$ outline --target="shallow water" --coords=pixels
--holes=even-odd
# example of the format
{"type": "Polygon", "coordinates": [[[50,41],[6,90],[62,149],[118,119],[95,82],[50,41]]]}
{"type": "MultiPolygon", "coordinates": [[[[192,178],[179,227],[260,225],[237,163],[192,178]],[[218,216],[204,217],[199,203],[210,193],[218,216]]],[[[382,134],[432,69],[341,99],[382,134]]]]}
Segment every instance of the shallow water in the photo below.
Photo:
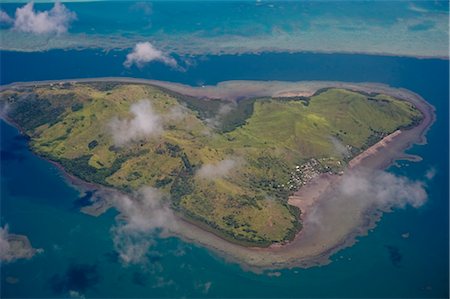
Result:
{"type": "MultiPolygon", "coordinates": [[[[448,6],[446,1],[157,1],[153,2],[115,1],[96,1],[98,2],[66,3],[67,7],[77,14],[77,20],[72,23],[68,33],[53,37],[20,33],[4,25],[0,27],[3,50],[23,50],[28,51],[61,48],[67,49],[80,48],[131,48],[136,42],[150,41],[164,50],[179,53],[204,54],[261,52],[265,50],[288,51],[318,51],[333,52],[386,53],[398,55],[429,56],[437,56],[448,57],[448,6]]],[[[1,8],[12,17],[20,4],[4,3],[1,8]]],[[[51,3],[34,5],[37,10],[51,9],[51,3]]]]}
{"type": "Polygon", "coordinates": [[[427,186],[429,201],[419,209],[408,208],[384,215],[378,226],[354,246],[339,252],[332,257],[333,262],[326,266],[307,269],[282,270],[279,276],[259,275],[244,271],[237,265],[228,263],[204,249],[173,238],[157,241],[149,255],[151,263],[145,266],[121,266],[114,252],[110,229],[115,223],[113,210],[97,218],[78,213],[76,206],[80,204],[78,192],[67,185],[57,169],[49,163],[31,154],[15,129],[1,122],[2,167],[1,172],[1,224],[9,223],[11,233],[26,234],[35,248],[43,248],[44,252],[30,260],[1,265],[1,297],[53,297],[82,294],[88,297],[248,297],[448,297],[448,146],[448,61],[439,60],[359,55],[282,54],[192,57],[196,63],[185,72],[177,72],[157,63],[142,69],[123,70],[122,64],[125,52],[89,51],[53,51],[41,53],[2,52],[1,84],[20,81],[101,76],[130,76],[174,81],[192,85],[211,84],[230,79],[265,80],[332,80],[362,82],[367,81],[386,83],[398,87],[404,87],[420,94],[437,108],[437,120],[427,135],[429,144],[415,147],[408,152],[424,157],[421,163],[401,162],[402,168],[391,167],[390,171],[416,179],[423,179],[424,173],[431,167],[437,168],[436,176],[427,186]],[[6,283],[7,276],[19,278],[18,284],[6,283]],[[409,238],[401,237],[408,232],[409,238]]]}

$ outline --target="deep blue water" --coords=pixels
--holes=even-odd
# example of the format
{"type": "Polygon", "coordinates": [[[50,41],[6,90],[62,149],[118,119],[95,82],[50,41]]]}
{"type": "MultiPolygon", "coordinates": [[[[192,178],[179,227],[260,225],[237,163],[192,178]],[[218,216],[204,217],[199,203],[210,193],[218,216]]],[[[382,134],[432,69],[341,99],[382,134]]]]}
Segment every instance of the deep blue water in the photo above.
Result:
{"type": "MultiPolygon", "coordinates": [[[[417,91],[424,91],[425,83],[435,82],[445,88],[448,75],[448,61],[437,59],[420,59],[400,57],[341,54],[279,54],[269,53],[257,55],[246,54],[240,55],[200,56],[178,58],[180,65],[187,65],[183,60],[187,60],[191,66],[186,66],[187,71],[183,72],[172,69],[161,63],[154,62],[142,69],[136,68],[127,69],[122,66],[128,51],[112,51],[106,52],[99,50],[71,51],[54,50],[45,52],[29,53],[0,51],[0,57],[2,65],[0,72],[0,83],[4,84],[19,81],[82,78],[109,76],[125,76],[179,82],[191,85],[214,84],[221,81],[230,80],[284,80],[288,81],[311,80],[333,80],[362,82],[369,81],[386,83],[395,86],[402,86],[417,91]]],[[[433,87],[429,85],[428,92],[432,92],[433,87]]]]}
{"type": "Polygon", "coordinates": [[[50,297],[67,296],[71,290],[90,297],[381,297],[448,297],[449,196],[448,191],[448,134],[449,88],[448,61],[441,60],[359,55],[275,54],[191,57],[194,63],[184,72],[178,72],[156,62],[141,70],[137,69],[125,70],[122,65],[125,52],[79,51],[52,51],[40,53],[1,52],[1,84],[20,81],[106,76],[129,76],[174,81],[193,85],[212,84],[225,80],[238,79],[261,80],[327,80],[380,82],[416,91],[437,108],[437,121],[428,133],[428,145],[416,146],[409,151],[424,157],[421,163],[401,162],[402,168],[391,167],[390,171],[416,179],[423,179],[424,173],[431,167],[437,168],[437,174],[427,187],[429,198],[427,203],[419,209],[408,208],[384,215],[378,226],[367,237],[361,237],[356,245],[335,254],[331,264],[318,268],[283,270],[278,278],[246,272],[201,248],[174,238],[158,241],[150,253],[151,263],[146,269],[136,266],[122,267],[113,251],[110,229],[114,224],[114,210],[96,218],[79,213],[74,207],[80,197],[76,190],[67,185],[56,168],[30,153],[24,140],[15,129],[1,122],[1,225],[8,223],[12,233],[27,234],[33,246],[46,251],[30,260],[2,265],[1,280],[1,297],[50,297]],[[8,284],[5,279],[10,276],[19,278],[18,284],[8,284]],[[409,238],[402,238],[403,233],[409,233],[409,238]]]}

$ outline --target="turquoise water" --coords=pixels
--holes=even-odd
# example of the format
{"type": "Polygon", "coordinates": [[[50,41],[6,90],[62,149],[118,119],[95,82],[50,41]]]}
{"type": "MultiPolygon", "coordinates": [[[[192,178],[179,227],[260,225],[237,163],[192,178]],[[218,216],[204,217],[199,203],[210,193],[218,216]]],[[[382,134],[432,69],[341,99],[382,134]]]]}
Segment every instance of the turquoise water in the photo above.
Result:
{"type": "Polygon", "coordinates": [[[357,55],[290,54],[232,55],[191,57],[195,63],[184,72],[177,72],[157,63],[141,70],[135,69],[125,71],[120,63],[125,52],[84,51],[52,51],[40,53],[2,52],[1,84],[19,81],[97,76],[130,76],[174,81],[193,85],[210,84],[231,79],[268,80],[335,80],[361,82],[366,81],[379,82],[410,89],[420,94],[437,108],[437,121],[428,133],[428,145],[413,147],[409,152],[424,157],[421,163],[401,162],[402,168],[391,167],[390,171],[416,179],[423,179],[424,174],[431,166],[437,169],[436,177],[427,185],[429,201],[419,209],[408,208],[384,215],[377,227],[355,245],[339,252],[332,257],[333,262],[326,266],[307,269],[282,270],[279,276],[260,275],[244,271],[237,265],[225,261],[206,250],[174,238],[158,240],[149,253],[151,263],[144,267],[138,265],[125,267],[120,264],[114,251],[110,230],[114,225],[116,212],[111,211],[97,218],[79,213],[75,205],[80,195],[67,184],[54,166],[30,153],[24,140],[15,129],[1,121],[1,224],[9,224],[11,233],[26,234],[35,248],[43,248],[44,252],[27,261],[19,261],[1,266],[1,297],[54,297],[84,295],[88,297],[350,297],[448,297],[449,230],[448,179],[448,101],[448,61],[443,60],[357,55]],[[18,284],[6,283],[7,276],[19,278],[18,284]],[[405,233],[410,233],[408,238],[401,237],[405,233]]]}
{"type": "MultiPolygon", "coordinates": [[[[223,54],[248,53],[266,51],[292,51],[380,53],[417,56],[448,57],[448,1],[160,1],[152,2],[112,1],[100,1],[98,2],[70,3],[65,4],[69,9],[77,14],[77,20],[72,23],[68,33],[55,36],[26,34],[13,30],[5,25],[0,26],[0,32],[2,36],[1,50],[11,50],[32,51],[54,49],[93,48],[112,49],[133,47],[136,42],[149,41],[165,51],[180,54],[223,54]]],[[[2,9],[12,17],[16,9],[24,4],[2,3],[2,9]]],[[[51,8],[51,3],[38,3],[35,10],[47,10],[51,8]]]]}

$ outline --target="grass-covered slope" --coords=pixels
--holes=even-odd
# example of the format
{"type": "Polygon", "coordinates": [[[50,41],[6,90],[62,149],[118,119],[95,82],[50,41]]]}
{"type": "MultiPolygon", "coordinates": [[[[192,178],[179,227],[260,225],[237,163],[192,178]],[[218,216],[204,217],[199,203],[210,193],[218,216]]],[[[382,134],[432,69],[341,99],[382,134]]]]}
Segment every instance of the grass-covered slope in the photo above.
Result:
{"type": "Polygon", "coordinates": [[[131,192],[143,186],[153,186],[162,190],[175,210],[183,216],[228,239],[246,244],[263,246],[290,239],[300,227],[299,212],[287,204],[288,196],[311,178],[323,172],[340,172],[350,158],[388,134],[400,128],[411,126],[420,120],[421,114],[410,104],[385,95],[365,95],[341,89],[323,90],[310,98],[268,98],[243,100],[237,103],[188,97],[147,85],[99,82],[95,83],[60,84],[4,90],[1,94],[1,101],[9,118],[18,124],[31,139],[30,144],[35,152],[59,163],[69,172],[87,181],[118,188],[125,192],[131,192]],[[130,106],[143,99],[148,99],[162,127],[159,134],[121,144],[114,143],[111,121],[115,119],[131,119],[130,106]]]}

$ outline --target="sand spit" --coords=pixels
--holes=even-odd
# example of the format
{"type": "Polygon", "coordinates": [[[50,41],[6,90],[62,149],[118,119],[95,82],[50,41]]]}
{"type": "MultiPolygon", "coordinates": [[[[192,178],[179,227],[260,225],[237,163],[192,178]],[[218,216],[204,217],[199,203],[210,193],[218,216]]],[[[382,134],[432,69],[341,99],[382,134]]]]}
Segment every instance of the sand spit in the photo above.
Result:
{"type": "MultiPolygon", "coordinates": [[[[331,255],[339,250],[355,243],[357,236],[367,234],[368,230],[374,227],[383,212],[379,208],[375,209],[361,204],[355,204],[354,199],[336,198],[335,187],[344,176],[328,175],[322,175],[304,187],[289,199],[289,203],[302,209],[303,228],[293,241],[287,244],[279,244],[266,248],[256,248],[246,247],[231,243],[184,220],[178,219],[172,234],[178,236],[187,241],[202,245],[231,261],[236,262],[253,271],[298,267],[309,267],[328,263],[331,255]]],[[[186,85],[160,81],[128,78],[98,78],[94,79],[81,79],[19,83],[1,86],[0,90],[26,86],[35,86],[70,82],[74,83],[93,82],[116,82],[146,84],[154,85],[187,95],[205,98],[218,98],[234,101],[244,98],[272,96],[276,97],[297,96],[310,96],[324,88],[342,88],[370,94],[375,93],[383,93],[409,102],[422,112],[424,117],[420,124],[411,129],[394,132],[353,159],[344,175],[362,170],[367,171],[383,170],[397,160],[412,157],[403,152],[415,144],[422,144],[426,142],[425,135],[435,118],[434,108],[418,95],[408,90],[375,83],[349,83],[329,81],[282,82],[274,81],[226,81],[214,86],[191,87],[186,85]]]]}
{"type": "Polygon", "coordinates": [[[358,155],[350,161],[348,165],[348,169],[352,169],[356,167],[361,164],[363,160],[371,156],[376,154],[381,150],[389,145],[389,143],[393,141],[397,136],[401,134],[401,130],[398,130],[394,132],[385,137],[374,145],[369,148],[362,153],[358,155]]]}

